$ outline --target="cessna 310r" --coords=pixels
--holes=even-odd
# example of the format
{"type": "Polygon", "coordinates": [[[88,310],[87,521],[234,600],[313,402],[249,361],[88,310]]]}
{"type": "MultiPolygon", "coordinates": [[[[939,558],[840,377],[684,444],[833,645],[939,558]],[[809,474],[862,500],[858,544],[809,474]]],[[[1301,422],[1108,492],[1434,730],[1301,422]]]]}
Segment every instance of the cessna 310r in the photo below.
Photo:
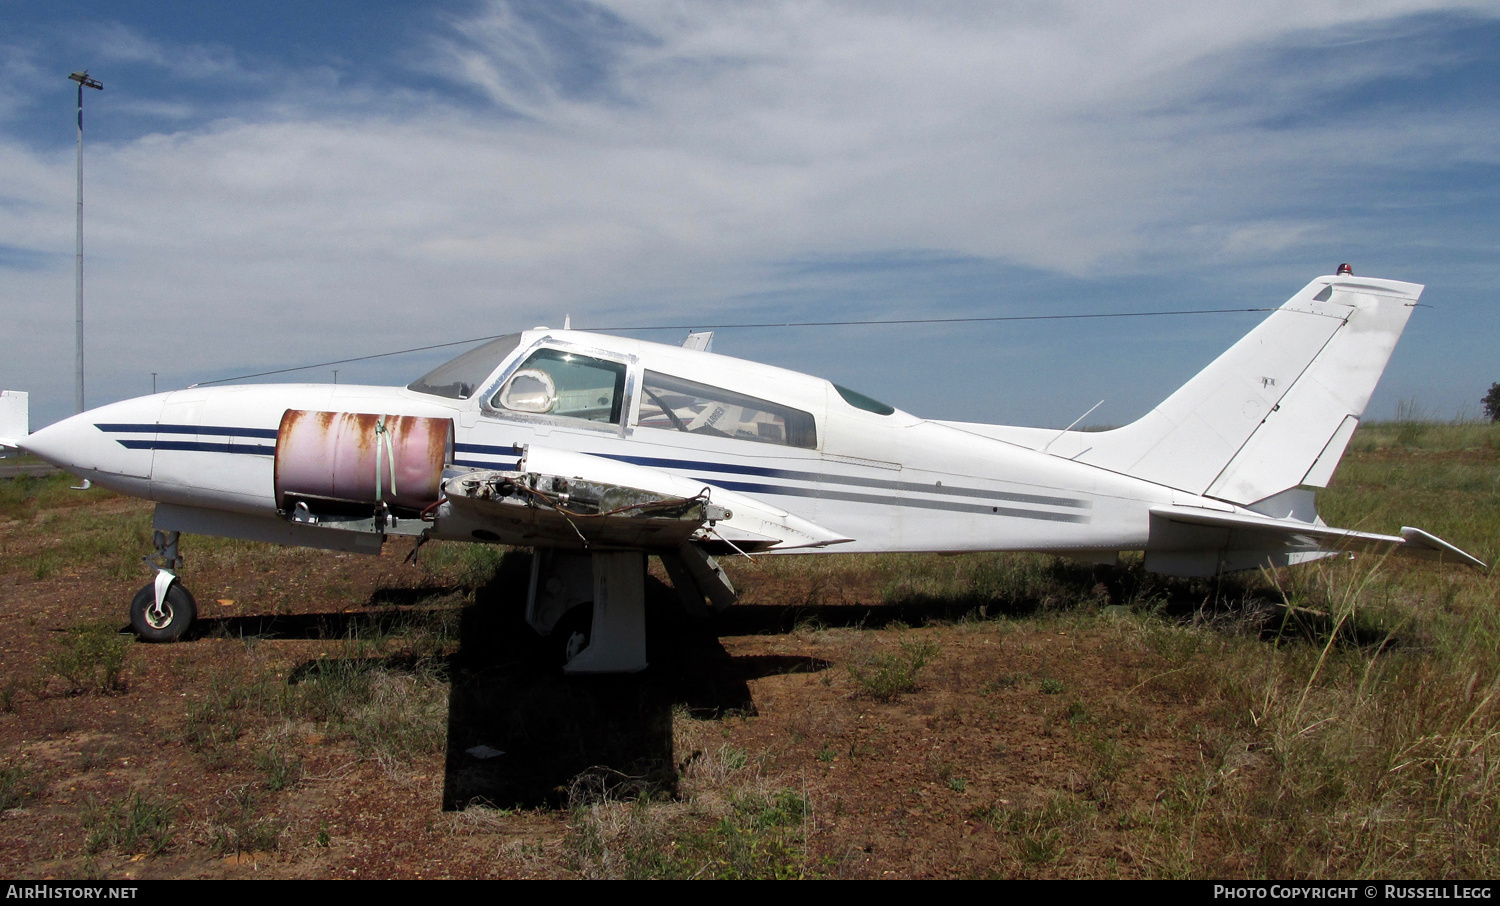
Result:
{"type": "Polygon", "coordinates": [[[573,608],[592,603],[592,618],[567,640],[569,673],[632,671],[645,668],[644,555],[659,556],[685,606],[699,611],[733,604],[735,591],[714,557],[732,552],[1035,551],[1112,564],[1121,551],[1143,551],[1147,570],[1182,576],[1292,564],[1353,550],[1378,550],[1484,566],[1482,562],[1418,528],[1387,535],[1330,528],[1316,515],[1312,488],[1326,487],[1422,289],[1418,284],[1355,277],[1345,269],[1315,280],[1151,412],[1131,425],[1097,433],[924,420],[822,379],[711,353],[704,333],[677,347],[577,331],[540,328],[485,342],[403,387],[287,384],[190,388],[109,404],[9,441],[84,479],[155,502],[156,577],[132,602],[131,623],[145,640],[177,640],[195,618],[195,603],[176,575],[180,531],[373,554],[392,534],[535,547],[526,619],[545,635],[573,608]]]}

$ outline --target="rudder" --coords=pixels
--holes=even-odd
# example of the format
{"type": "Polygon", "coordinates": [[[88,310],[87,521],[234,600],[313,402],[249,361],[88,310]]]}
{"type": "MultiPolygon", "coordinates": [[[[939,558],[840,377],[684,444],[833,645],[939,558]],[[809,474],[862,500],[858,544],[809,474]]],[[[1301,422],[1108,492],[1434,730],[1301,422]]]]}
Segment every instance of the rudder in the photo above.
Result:
{"type": "Polygon", "coordinates": [[[1141,420],[1116,430],[1087,435],[1089,448],[1073,457],[1080,461],[1192,493],[1248,506],[1299,486],[1326,487],[1424,287],[1396,281],[1325,275],[1310,284],[1141,420]]]}

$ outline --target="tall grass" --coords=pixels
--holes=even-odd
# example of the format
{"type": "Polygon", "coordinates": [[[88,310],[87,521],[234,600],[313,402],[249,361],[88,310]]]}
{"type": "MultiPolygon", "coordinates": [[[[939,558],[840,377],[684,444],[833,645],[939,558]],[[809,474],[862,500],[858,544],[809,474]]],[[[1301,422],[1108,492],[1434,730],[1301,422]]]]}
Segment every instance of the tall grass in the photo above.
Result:
{"type": "MultiPolygon", "coordinates": [[[[1315,564],[1301,589],[1284,592],[1329,616],[1316,640],[1268,646],[1260,635],[1220,636],[1189,656],[1201,701],[1213,707],[1222,722],[1204,738],[1204,767],[1156,804],[1150,850],[1162,875],[1285,878],[1416,878],[1492,876],[1500,866],[1496,835],[1500,830],[1500,622],[1491,605],[1482,613],[1465,605],[1466,619],[1455,620],[1400,580],[1407,573],[1387,561],[1315,564]],[[1346,631],[1353,623],[1378,630],[1361,635],[1346,631]]],[[[1473,605],[1499,591],[1490,576],[1472,575],[1448,579],[1468,589],[1452,598],[1473,605]]],[[[1157,630],[1200,633],[1202,629],[1157,630]]]]}
{"type": "Polygon", "coordinates": [[[1500,423],[1466,420],[1459,420],[1449,423],[1425,419],[1415,407],[1403,406],[1398,411],[1397,420],[1390,422],[1374,422],[1361,425],[1348,447],[1350,453],[1394,452],[1447,453],[1469,452],[1493,454],[1500,450],[1500,423]]]}

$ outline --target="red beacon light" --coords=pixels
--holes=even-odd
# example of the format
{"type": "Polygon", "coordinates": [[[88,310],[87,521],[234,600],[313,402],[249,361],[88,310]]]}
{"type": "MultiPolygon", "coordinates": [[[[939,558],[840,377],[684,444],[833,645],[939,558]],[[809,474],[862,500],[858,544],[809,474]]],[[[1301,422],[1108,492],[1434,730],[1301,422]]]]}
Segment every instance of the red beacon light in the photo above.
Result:
{"type": "Polygon", "coordinates": [[[1352,276],[1353,273],[1351,265],[1347,263],[1341,263],[1338,267],[1336,273],[1339,276],[1352,276]]]}

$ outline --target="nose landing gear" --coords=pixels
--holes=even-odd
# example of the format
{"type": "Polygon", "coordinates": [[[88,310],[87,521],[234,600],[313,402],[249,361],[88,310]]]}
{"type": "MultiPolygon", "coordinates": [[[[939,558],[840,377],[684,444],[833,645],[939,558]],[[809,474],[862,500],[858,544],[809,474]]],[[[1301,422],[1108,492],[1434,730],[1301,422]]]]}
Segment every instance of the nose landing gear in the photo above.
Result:
{"type": "Polygon", "coordinates": [[[144,557],[145,562],[157,570],[155,580],[139,590],[132,601],[130,612],[132,628],[143,641],[167,642],[179,640],[188,630],[196,617],[196,603],[192,595],[181,585],[175,571],[183,565],[178,550],[179,532],[165,532],[158,530],[153,533],[154,554],[144,557]]]}

